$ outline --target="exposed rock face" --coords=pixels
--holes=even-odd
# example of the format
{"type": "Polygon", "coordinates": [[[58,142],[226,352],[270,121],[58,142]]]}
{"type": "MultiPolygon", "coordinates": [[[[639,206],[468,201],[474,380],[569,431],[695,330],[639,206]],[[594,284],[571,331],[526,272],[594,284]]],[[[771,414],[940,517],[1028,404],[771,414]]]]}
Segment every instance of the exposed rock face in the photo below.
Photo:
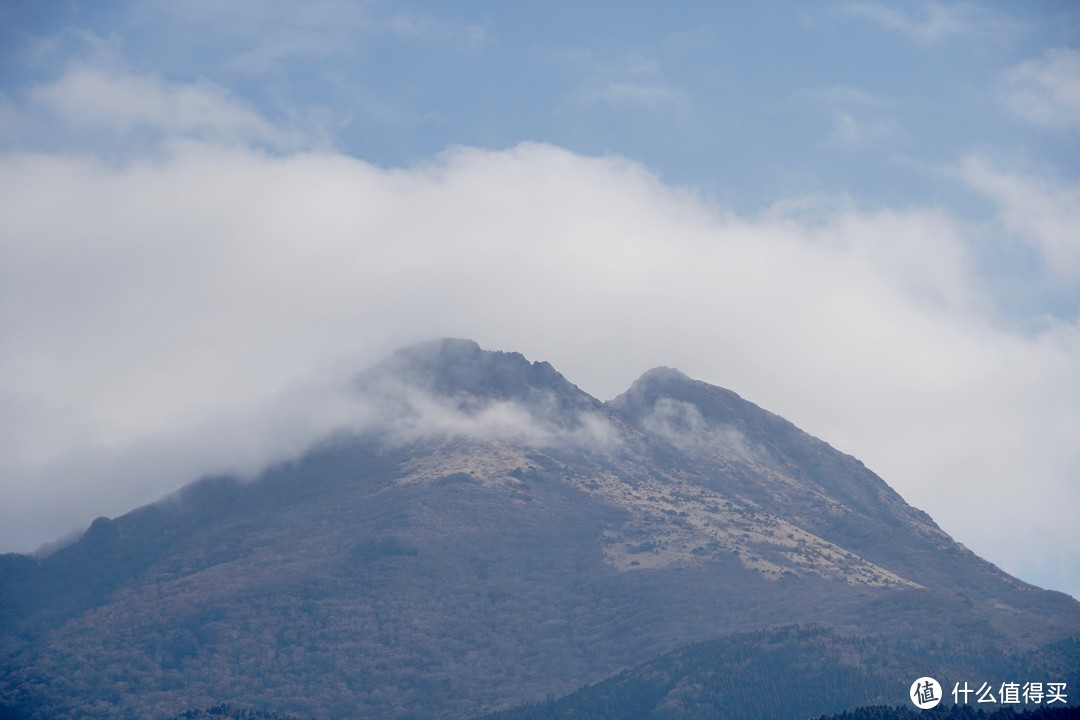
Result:
{"type": "Polygon", "coordinates": [[[94,523],[80,541],[41,561],[18,556],[0,556],[0,700],[30,717],[104,717],[174,713],[228,701],[311,715],[385,717],[432,714],[459,716],[563,692],[694,641],[795,622],[820,624],[851,635],[976,640],[979,654],[1030,649],[1080,632],[1080,603],[1017,581],[963,548],[862,464],[732,393],[662,367],[644,374],[626,393],[605,405],[583,392],[546,363],[531,363],[517,353],[488,352],[470,341],[446,340],[406,348],[356,379],[379,421],[364,433],[335,439],[245,485],[231,478],[203,479],[163,502],[94,523]]]}

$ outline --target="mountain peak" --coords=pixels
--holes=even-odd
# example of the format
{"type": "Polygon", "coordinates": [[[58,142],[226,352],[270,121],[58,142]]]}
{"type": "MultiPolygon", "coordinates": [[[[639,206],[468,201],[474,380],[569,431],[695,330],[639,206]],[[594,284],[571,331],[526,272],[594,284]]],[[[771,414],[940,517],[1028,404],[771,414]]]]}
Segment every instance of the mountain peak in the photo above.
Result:
{"type": "Polygon", "coordinates": [[[417,344],[400,349],[361,378],[382,378],[388,376],[439,394],[452,396],[463,394],[502,399],[520,398],[536,390],[559,391],[578,390],[547,362],[530,362],[521,353],[484,350],[474,341],[466,339],[444,338],[417,344]]]}
{"type": "Polygon", "coordinates": [[[649,370],[644,373],[635,381],[634,385],[641,384],[666,384],[678,382],[694,382],[691,378],[677,369],[666,366],[659,366],[649,370]]]}
{"type": "Polygon", "coordinates": [[[412,404],[413,393],[417,392],[471,415],[494,403],[510,402],[527,409],[530,415],[561,425],[575,425],[581,412],[602,409],[602,404],[570,382],[546,361],[530,361],[520,353],[485,350],[477,342],[467,339],[443,338],[402,348],[378,365],[358,376],[357,385],[361,393],[407,407],[412,404]]]}
{"type": "MultiPolygon", "coordinates": [[[[825,442],[810,435],[782,417],[766,410],[727,389],[693,379],[673,368],[659,367],[645,373],[624,393],[608,402],[607,406],[641,431],[701,460],[708,455],[728,462],[734,458],[766,465],[794,480],[801,486],[866,515],[891,524],[898,522],[898,514],[907,517],[910,509],[888,485],[854,458],[836,451],[825,442]]],[[[770,494],[758,480],[739,490],[761,503],[771,503],[770,494]]]]}
{"type": "Polygon", "coordinates": [[[465,360],[475,357],[484,352],[476,341],[469,339],[447,337],[418,343],[398,349],[394,352],[394,356],[404,356],[414,358],[441,359],[446,361],[465,360]]]}
{"type": "Polygon", "coordinates": [[[665,399],[686,403],[697,406],[706,405],[715,405],[715,399],[722,399],[724,405],[730,405],[732,409],[745,402],[737,395],[726,389],[693,379],[675,368],[659,366],[645,372],[636,380],[627,391],[607,403],[610,408],[639,419],[652,412],[658,401],[665,399]]]}

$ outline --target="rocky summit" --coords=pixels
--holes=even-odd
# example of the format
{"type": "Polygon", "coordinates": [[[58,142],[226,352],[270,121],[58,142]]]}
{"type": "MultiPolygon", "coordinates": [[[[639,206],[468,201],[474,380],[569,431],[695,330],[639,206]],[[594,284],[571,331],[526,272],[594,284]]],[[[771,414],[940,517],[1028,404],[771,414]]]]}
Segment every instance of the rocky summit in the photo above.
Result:
{"type": "MultiPolygon", "coordinates": [[[[837,662],[872,667],[878,693],[902,703],[919,661],[975,676],[1029,668],[1058,675],[1076,672],[1080,602],[1028,585],[971,553],[858,461],[733,393],[665,368],[652,369],[607,404],[587,395],[549,365],[456,339],[407,347],[357,377],[351,389],[366,421],[249,481],[228,477],[202,478],[161,501],[114,519],[98,518],[79,540],[46,557],[0,556],[0,715],[19,718],[169,717],[223,703],[324,718],[470,717],[564,694],[623,672],[610,688],[655,686],[657,671],[638,681],[626,668],[676,657],[681,667],[758,667],[735,659],[797,639],[808,658],[836,649],[837,662]]],[[[713,717],[659,702],[679,687],[679,671],[666,666],[651,717],[713,717]]],[[[867,697],[823,693],[807,713],[839,712],[867,697]]],[[[799,663],[774,682],[799,687],[799,663]]]]}

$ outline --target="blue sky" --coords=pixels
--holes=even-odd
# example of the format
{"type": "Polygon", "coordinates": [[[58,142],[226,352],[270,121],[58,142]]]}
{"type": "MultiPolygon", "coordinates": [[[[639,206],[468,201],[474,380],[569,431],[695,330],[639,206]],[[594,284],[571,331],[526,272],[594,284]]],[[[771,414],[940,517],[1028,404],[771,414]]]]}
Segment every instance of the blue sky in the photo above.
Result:
{"type": "Polygon", "coordinates": [[[1080,531],[1045,521],[1080,499],[1080,46],[1080,9],[1070,2],[944,2],[582,3],[214,2],[22,2],[0,2],[0,321],[8,341],[0,352],[4,511],[0,549],[29,549],[66,531],[154,499],[204,471],[249,471],[300,447],[340,420],[332,384],[405,342],[453,334],[551,361],[573,381],[606,400],[651,366],[666,364],[737,391],[860,458],[964,543],[1026,580],[1080,595],[1080,531]]]}
{"type": "Polygon", "coordinates": [[[1010,104],[1008,75],[1025,63],[1045,63],[1044,52],[1073,48],[1080,39],[1079,12],[1072,3],[756,3],[718,9],[715,3],[686,3],[676,10],[653,3],[455,3],[453,7],[329,1],[308,3],[169,3],[8,3],[2,36],[9,61],[3,64],[3,91],[14,102],[73,62],[121,64],[132,72],[153,74],[169,82],[210,82],[277,124],[295,129],[305,138],[379,164],[398,165],[424,160],[452,143],[500,149],[524,140],[548,142],[584,154],[620,153],[644,163],[667,182],[695,187],[737,209],[755,209],[792,194],[841,192],[868,203],[951,203],[986,211],[941,170],[971,152],[990,153],[1036,171],[1076,179],[1075,132],[1029,121],[1010,104]]]}

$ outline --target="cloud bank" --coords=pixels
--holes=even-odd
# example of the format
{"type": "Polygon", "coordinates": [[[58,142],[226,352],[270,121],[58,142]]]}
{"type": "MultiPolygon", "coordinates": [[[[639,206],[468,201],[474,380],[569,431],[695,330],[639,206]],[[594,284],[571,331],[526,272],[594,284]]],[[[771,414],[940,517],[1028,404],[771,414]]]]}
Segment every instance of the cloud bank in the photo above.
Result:
{"type": "MultiPolygon", "coordinates": [[[[1080,592],[1079,528],[1053,513],[1080,503],[1080,377],[1080,325],[1075,318],[1047,322],[1036,332],[1016,330],[986,289],[973,254],[980,235],[940,208],[862,209],[845,202],[793,199],[755,216],[730,214],[688,190],[667,186],[640,165],[617,157],[584,157],[550,145],[526,143],[504,150],[455,147],[415,167],[382,168],[332,151],[267,151],[260,124],[212,91],[225,124],[249,140],[185,131],[192,125],[165,112],[86,117],[85,124],[155,123],[166,139],[152,159],[9,150],[0,155],[0,357],[0,548],[25,550],[102,515],[114,515],[151,501],[205,472],[249,472],[294,453],[356,417],[346,391],[351,377],[398,346],[434,337],[457,336],[550,362],[572,381],[599,398],[614,397],[645,369],[664,364],[733,390],[857,456],[964,543],[1027,580],[1080,592]]],[[[1069,211],[1077,190],[974,159],[960,175],[1010,218],[1015,234],[1073,274],[1076,239],[1034,226],[1010,204],[1018,187],[1069,211]]],[[[41,90],[53,108],[69,107],[79,93],[64,80],[41,90]]],[[[513,407],[472,418],[476,428],[514,426],[513,407]]],[[[167,100],[186,92],[153,79],[167,100]]]]}

